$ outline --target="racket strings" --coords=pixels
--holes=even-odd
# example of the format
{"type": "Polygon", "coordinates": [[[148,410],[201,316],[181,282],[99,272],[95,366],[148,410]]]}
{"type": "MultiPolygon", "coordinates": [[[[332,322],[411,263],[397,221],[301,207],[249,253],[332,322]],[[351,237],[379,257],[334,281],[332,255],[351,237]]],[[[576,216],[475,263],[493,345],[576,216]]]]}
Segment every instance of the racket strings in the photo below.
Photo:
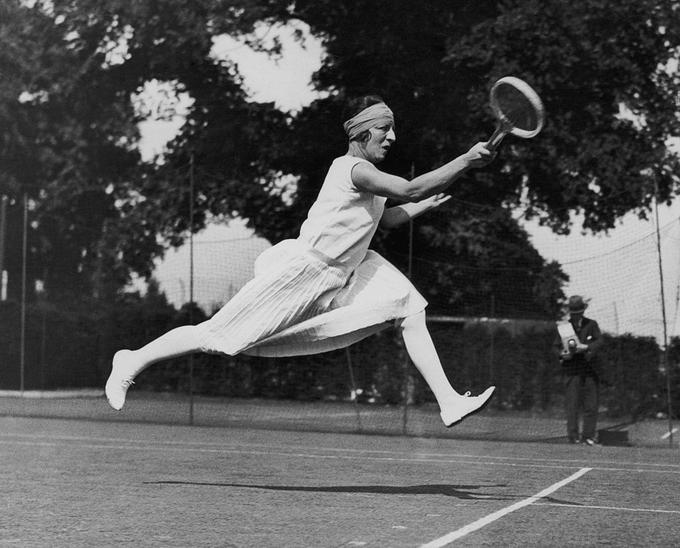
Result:
{"type": "MultiPolygon", "coordinates": [[[[503,129],[503,134],[510,133],[522,138],[534,137],[542,129],[544,120],[544,109],[542,101],[536,92],[525,82],[521,79],[509,76],[499,79],[492,88],[490,94],[491,107],[499,122],[499,127],[503,129]]],[[[498,139],[502,139],[502,134],[498,139]]]]}
{"type": "Polygon", "coordinates": [[[539,118],[538,111],[527,97],[519,90],[512,85],[504,84],[499,86],[495,89],[494,96],[500,117],[505,119],[516,128],[529,132],[534,131],[539,127],[539,118]]]}

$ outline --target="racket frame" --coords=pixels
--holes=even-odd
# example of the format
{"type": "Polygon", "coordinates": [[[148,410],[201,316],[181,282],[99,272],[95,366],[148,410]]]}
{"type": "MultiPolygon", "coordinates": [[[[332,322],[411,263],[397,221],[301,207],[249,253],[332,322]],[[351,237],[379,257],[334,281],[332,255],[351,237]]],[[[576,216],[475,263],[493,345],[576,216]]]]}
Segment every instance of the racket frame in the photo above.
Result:
{"type": "Polygon", "coordinates": [[[487,143],[487,147],[492,150],[496,149],[506,135],[511,134],[521,138],[527,139],[536,136],[542,129],[544,122],[544,106],[539,96],[528,83],[516,77],[510,76],[506,76],[501,78],[495,82],[490,91],[490,103],[494,114],[497,120],[496,128],[487,143]],[[512,123],[503,113],[498,104],[495,94],[500,85],[510,85],[519,91],[528,101],[536,112],[537,124],[535,129],[527,130],[515,127],[512,123]]]}

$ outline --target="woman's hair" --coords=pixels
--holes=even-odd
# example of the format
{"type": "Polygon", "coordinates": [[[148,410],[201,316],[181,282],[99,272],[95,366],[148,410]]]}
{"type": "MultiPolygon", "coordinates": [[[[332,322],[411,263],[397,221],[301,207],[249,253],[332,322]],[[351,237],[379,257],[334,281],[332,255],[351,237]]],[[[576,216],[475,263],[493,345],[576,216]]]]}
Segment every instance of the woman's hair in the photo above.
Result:
{"type": "Polygon", "coordinates": [[[360,112],[373,105],[385,102],[379,95],[367,95],[348,100],[343,111],[343,122],[350,119],[360,112]]]}
{"type": "MultiPolygon", "coordinates": [[[[343,110],[343,123],[367,108],[375,104],[384,103],[384,101],[379,95],[367,95],[358,97],[348,100],[343,110]]],[[[358,136],[356,140],[364,141],[368,138],[369,132],[365,131],[358,136]]]]}

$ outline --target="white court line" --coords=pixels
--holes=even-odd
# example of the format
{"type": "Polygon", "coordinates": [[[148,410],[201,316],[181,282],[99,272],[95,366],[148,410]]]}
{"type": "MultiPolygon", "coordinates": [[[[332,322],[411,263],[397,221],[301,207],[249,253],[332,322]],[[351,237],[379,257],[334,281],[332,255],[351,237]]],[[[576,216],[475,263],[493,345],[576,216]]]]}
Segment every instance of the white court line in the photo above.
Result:
{"type": "MultiPolygon", "coordinates": [[[[67,446],[74,449],[107,449],[113,451],[155,451],[234,455],[261,455],[282,457],[337,460],[357,460],[385,462],[413,463],[438,465],[443,464],[465,464],[483,466],[542,469],[558,469],[573,468],[574,464],[541,464],[523,459],[518,463],[493,461],[494,457],[485,455],[474,456],[447,455],[415,456],[411,457],[362,455],[356,454],[320,454],[316,452],[298,452],[284,451],[285,447],[255,444],[249,448],[247,444],[231,446],[198,443],[194,444],[182,442],[155,441],[148,445],[140,444],[140,440],[108,438],[88,438],[89,442],[67,446]],[[113,445],[100,443],[104,441],[121,443],[126,445],[113,445]],[[262,447],[262,450],[255,450],[251,447],[262,447]]],[[[7,440],[6,444],[53,447],[64,446],[62,437],[36,436],[36,439],[24,440],[7,440]]],[[[680,470],[666,469],[608,467],[591,465],[590,469],[609,472],[680,474],[680,470]]],[[[324,448],[314,447],[313,451],[323,451],[324,448]]],[[[302,445],[296,449],[308,449],[302,445]]],[[[69,439],[81,439],[76,436],[69,439]]]]}
{"type": "MultiPolygon", "coordinates": [[[[313,446],[316,451],[338,452],[343,454],[386,455],[411,454],[420,462],[427,460],[446,462],[452,462],[452,459],[478,459],[482,458],[494,461],[516,461],[508,466],[520,466],[524,462],[541,467],[540,462],[553,463],[547,468],[558,468],[573,467],[580,464],[590,464],[592,468],[607,471],[614,471],[653,472],[654,467],[660,468],[663,473],[675,473],[673,469],[678,468],[680,474],[680,464],[666,463],[653,463],[630,461],[597,460],[587,457],[575,459],[528,457],[516,457],[445,452],[441,453],[424,452],[415,450],[379,450],[313,446]],[[634,469],[620,468],[625,466],[642,467],[634,469]],[[617,467],[608,467],[604,465],[613,465],[617,467]]],[[[140,444],[140,439],[115,437],[102,437],[46,434],[8,433],[0,433],[0,439],[23,438],[43,442],[55,440],[61,441],[113,442],[127,444],[140,444]]],[[[230,445],[239,449],[250,448],[265,448],[271,450],[278,447],[274,444],[268,443],[232,442],[190,441],[180,441],[164,439],[150,440],[146,439],[147,443],[182,446],[196,451],[199,446],[212,447],[229,450],[230,445]]],[[[293,450],[302,450],[309,449],[310,445],[296,444],[285,444],[285,448],[293,450]]]]}
{"type": "Polygon", "coordinates": [[[540,503],[535,506],[554,506],[567,507],[577,509],[592,509],[605,510],[622,511],[648,513],[657,513],[680,514],[680,510],[647,509],[645,508],[615,507],[607,506],[585,505],[560,503],[540,503]]]}
{"type": "Polygon", "coordinates": [[[534,503],[538,500],[551,494],[569,483],[579,478],[592,469],[590,468],[581,468],[579,471],[532,496],[482,518],[444,536],[423,545],[419,548],[441,548],[495,521],[512,512],[534,503]]]}
{"type": "MultiPolygon", "coordinates": [[[[104,449],[112,451],[140,451],[151,452],[158,451],[165,452],[227,455],[272,456],[285,458],[344,461],[342,460],[360,460],[377,462],[400,463],[437,464],[466,464],[470,465],[525,468],[529,466],[533,469],[565,469],[563,465],[554,466],[526,463],[518,464],[514,463],[485,461],[480,459],[472,460],[448,459],[430,459],[414,457],[387,457],[344,455],[336,454],[332,455],[307,452],[289,452],[272,449],[266,450],[259,450],[235,448],[211,448],[141,445],[131,445],[115,446],[107,444],[86,443],[75,445],[69,445],[68,448],[87,449],[104,449]]],[[[12,445],[19,445],[39,447],[64,447],[64,443],[45,441],[13,441],[12,445]]],[[[673,471],[658,471],[666,474],[671,473],[680,473],[673,471]]],[[[657,472],[655,469],[650,472],[657,472]]]]}

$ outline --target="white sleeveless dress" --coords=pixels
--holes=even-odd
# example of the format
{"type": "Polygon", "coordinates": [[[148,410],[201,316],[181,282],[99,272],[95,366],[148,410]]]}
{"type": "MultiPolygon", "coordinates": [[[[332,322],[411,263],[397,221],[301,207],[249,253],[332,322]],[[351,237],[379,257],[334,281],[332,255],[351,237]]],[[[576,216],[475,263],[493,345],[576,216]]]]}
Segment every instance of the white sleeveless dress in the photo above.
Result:
{"type": "Polygon", "coordinates": [[[386,199],[360,190],[351,182],[351,172],[356,163],[366,161],[349,155],[334,159],[316,201],[310,209],[297,239],[283,241],[262,253],[255,262],[255,277],[249,282],[211,318],[200,325],[203,351],[233,355],[240,353],[264,356],[285,356],[311,354],[342,348],[384,328],[393,320],[406,317],[424,310],[428,304],[407,278],[379,254],[367,249],[383,214],[386,199]]]}

